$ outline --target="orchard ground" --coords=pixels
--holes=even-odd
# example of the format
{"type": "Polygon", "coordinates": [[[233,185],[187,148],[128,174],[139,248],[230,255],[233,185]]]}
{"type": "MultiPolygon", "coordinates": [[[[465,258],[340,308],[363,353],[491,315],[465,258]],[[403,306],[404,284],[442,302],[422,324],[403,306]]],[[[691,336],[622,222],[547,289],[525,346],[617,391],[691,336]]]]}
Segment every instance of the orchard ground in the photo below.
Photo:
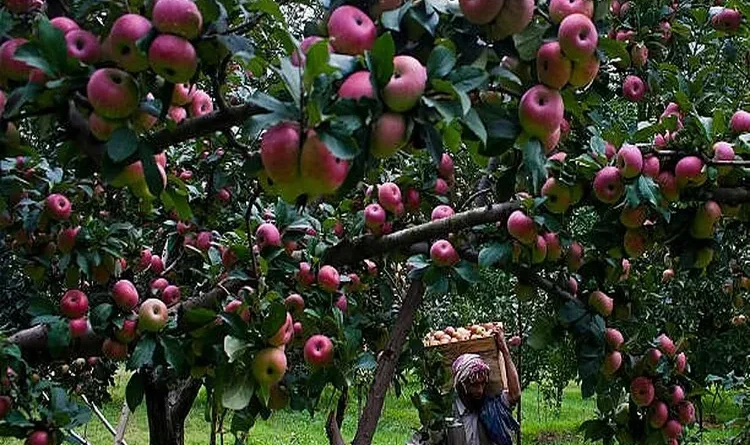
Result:
{"type": "MultiPolygon", "coordinates": [[[[537,384],[533,384],[523,392],[522,406],[524,415],[523,428],[523,442],[556,445],[577,445],[585,443],[582,435],[576,431],[581,423],[595,416],[595,403],[593,399],[582,400],[579,387],[572,384],[565,389],[560,413],[546,404],[537,384]]],[[[319,414],[312,419],[305,413],[286,411],[275,412],[268,421],[259,420],[251,431],[247,445],[319,445],[326,442],[323,415],[319,414]]],[[[407,385],[401,398],[389,391],[383,415],[373,442],[376,445],[402,445],[419,425],[418,415],[408,397],[418,389],[417,383],[407,385]]],[[[706,417],[708,429],[697,443],[706,444],[726,444],[734,432],[722,425],[738,415],[730,394],[725,394],[712,408],[708,397],[706,417]]],[[[209,434],[210,424],[202,418],[207,403],[203,389],[186,421],[186,445],[205,445],[205,439],[209,434]]],[[[125,438],[129,445],[148,444],[148,428],[145,408],[140,407],[130,419],[125,438]]],[[[130,373],[119,372],[115,377],[116,385],[111,393],[114,400],[103,407],[102,412],[112,424],[116,425],[124,398],[124,389],[130,373]]],[[[112,437],[99,420],[94,416],[88,426],[77,431],[93,445],[112,443],[112,437]]],[[[351,438],[355,431],[357,415],[356,398],[352,398],[342,430],[345,438],[351,438]]],[[[21,441],[0,438],[0,445],[20,445],[21,441]]],[[[322,398],[322,403],[332,400],[329,396],[322,398]]]]}

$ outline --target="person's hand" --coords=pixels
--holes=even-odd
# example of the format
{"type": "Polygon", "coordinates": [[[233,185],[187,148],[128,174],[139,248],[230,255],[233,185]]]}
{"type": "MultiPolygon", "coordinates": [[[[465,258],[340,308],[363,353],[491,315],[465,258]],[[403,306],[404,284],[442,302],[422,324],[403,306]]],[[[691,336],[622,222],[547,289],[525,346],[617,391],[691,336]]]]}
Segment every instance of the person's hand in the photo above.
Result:
{"type": "Polygon", "coordinates": [[[496,343],[499,350],[504,353],[508,353],[508,348],[507,344],[505,340],[504,333],[502,326],[496,325],[494,330],[496,343]]]}

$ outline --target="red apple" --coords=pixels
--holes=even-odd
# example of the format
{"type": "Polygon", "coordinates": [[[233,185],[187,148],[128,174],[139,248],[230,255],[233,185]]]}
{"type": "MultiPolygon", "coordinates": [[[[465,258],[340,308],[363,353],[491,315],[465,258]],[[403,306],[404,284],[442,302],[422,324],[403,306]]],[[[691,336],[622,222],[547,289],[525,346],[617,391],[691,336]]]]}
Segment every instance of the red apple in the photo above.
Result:
{"type": "Polygon", "coordinates": [[[633,75],[628,75],[625,79],[623,85],[623,96],[628,100],[633,102],[637,102],[641,101],[645,97],[646,91],[646,85],[640,77],[633,75]]]}
{"type": "Polygon", "coordinates": [[[149,64],[154,71],[168,81],[175,83],[184,83],[189,81],[196,72],[198,61],[197,55],[194,47],[188,40],[174,35],[166,34],[161,34],[151,43],[148,53],[148,58],[149,64]]]}
{"type": "Polygon", "coordinates": [[[15,53],[19,47],[28,41],[23,38],[13,38],[0,45],[0,77],[16,81],[26,81],[32,69],[32,67],[25,62],[15,58],[15,53]]]}
{"type": "Polygon", "coordinates": [[[196,4],[189,0],[158,0],[154,6],[152,14],[152,23],[161,33],[170,34],[174,34],[190,40],[194,39],[200,35],[203,22],[202,16],[196,4]]]}
{"type": "Polygon", "coordinates": [[[455,265],[460,259],[458,254],[450,242],[446,240],[438,240],[431,245],[430,252],[430,257],[435,265],[442,267],[449,267],[455,265]]]}
{"type": "Polygon", "coordinates": [[[64,35],[71,31],[75,30],[80,29],[77,23],[68,17],[61,16],[59,17],[55,17],[50,20],[50,24],[54,27],[60,29],[64,35]]]}
{"type": "Polygon", "coordinates": [[[137,331],[138,321],[134,319],[125,319],[121,328],[115,332],[115,338],[120,342],[124,344],[128,344],[135,340],[137,336],[137,331]]]}
{"type": "Polygon", "coordinates": [[[552,88],[559,89],[563,88],[570,80],[572,69],[572,64],[570,60],[563,55],[560,45],[557,41],[552,41],[544,44],[539,48],[536,59],[537,73],[540,82],[552,88]]]}
{"type": "Polygon", "coordinates": [[[425,90],[427,79],[427,75],[426,68],[416,59],[410,56],[400,55],[393,58],[394,70],[393,75],[383,91],[383,99],[386,105],[392,110],[398,112],[404,112],[413,108],[420,100],[425,90]]]}
{"type": "Polygon", "coordinates": [[[13,406],[12,400],[9,396],[5,395],[1,396],[0,397],[0,419],[3,419],[9,413],[13,406]]]}
{"type": "Polygon", "coordinates": [[[305,302],[302,296],[296,294],[292,294],[285,298],[284,302],[286,306],[292,313],[296,315],[300,315],[304,310],[305,306],[305,302]]]}
{"type": "Polygon", "coordinates": [[[317,277],[318,285],[324,290],[330,292],[335,292],[338,288],[340,284],[340,279],[339,272],[333,267],[329,265],[321,267],[317,277]]]}
{"type": "Polygon", "coordinates": [[[258,383],[265,387],[269,387],[281,381],[287,369],[287,359],[283,349],[272,347],[261,350],[256,356],[252,364],[252,369],[253,375],[258,383]]]}
{"type": "Polygon", "coordinates": [[[72,211],[72,207],[70,202],[63,194],[51,194],[46,198],[45,203],[48,214],[55,220],[67,220],[70,218],[72,211]]]}
{"type": "Polygon", "coordinates": [[[285,321],[279,329],[273,336],[268,339],[268,343],[273,346],[280,347],[290,342],[294,335],[294,331],[293,327],[294,323],[291,314],[287,313],[285,321]]]}
{"type": "Polygon", "coordinates": [[[301,262],[299,266],[299,270],[297,274],[297,279],[303,287],[307,287],[312,285],[316,280],[316,276],[310,264],[306,262],[301,262]]]}
{"type": "Polygon", "coordinates": [[[523,31],[531,22],[534,16],[535,4],[535,0],[506,0],[504,5],[492,24],[491,33],[492,40],[502,40],[512,35],[523,31]]]}
{"type": "Polygon", "coordinates": [[[116,63],[125,70],[132,72],[139,72],[148,69],[148,59],[145,53],[138,48],[137,42],[148,34],[152,27],[151,22],[144,17],[136,14],[126,14],[117,18],[112,27],[109,35],[109,39],[111,50],[111,56],[116,63]]]}
{"type": "Polygon", "coordinates": [[[367,50],[372,49],[377,35],[377,29],[375,25],[368,15],[356,7],[346,5],[336,8],[331,14],[327,26],[331,44],[336,51],[343,54],[354,55],[361,55],[367,50]]]}
{"type": "Polygon", "coordinates": [[[593,17],[594,11],[594,0],[550,0],[549,5],[549,15],[553,22],[557,24],[561,22],[566,17],[573,14],[582,14],[590,18],[593,17]]]}
{"type": "Polygon", "coordinates": [[[190,116],[194,118],[203,116],[212,113],[214,109],[213,104],[211,97],[205,91],[197,90],[192,96],[189,111],[190,116]]]}
{"type": "Polygon", "coordinates": [[[85,316],[89,308],[89,302],[86,294],[77,289],[67,290],[63,296],[60,305],[60,311],[65,317],[74,319],[85,316]]]}
{"type": "Polygon", "coordinates": [[[272,247],[281,247],[282,245],[280,233],[274,224],[270,223],[263,223],[256,229],[256,244],[261,251],[272,247]]]}
{"type": "Polygon", "coordinates": [[[168,321],[168,309],[164,302],[155,298],[150,298],[143,302],[140,307],[138,317],[138,328],[143,331],[152,332],[157,332],[164,328],[168,321]]]}
{"type": "Polygon", "coordinates": [[[70,333],[72,338],[83,338],[88,331],[89,327],[88,319],[84,317],[79,318],[74,318],[69,321],[69,327],[70,333]]]}
{"type": "Polygon", "coordinates": [[[127,280],[121,280],[116,282],[112,289],[112,297],[116,305],[121,309],[128,311],[134,309],[138,303],[139,297],[138,293],[133,283],[127,280]]]}
{"type": "Polygon", "coordinates": [[[390,157],[406,144],[406,139],[407,127],[406,120],[401,114],[389,112],[385,112],[373,125],[370,138],[370,151],[373,156],[378,159],[382,159],[390,157]]]}
{"type": "Polygon", "coordinates": [[[316,335],[311,337],[306,341],[303,354],[304,356],[305,362],[314,367],[323,367],[332,363],[334,356],[334,347],[332,341],[327,336],[321,335],[316,335]]]}
{"type": "Polygon", "coordinates": [[[348,174],[350,166],[349,162],[335,156],[318,136],[314,130],[309,130],[302,151],[300,159],[300,168],[305,188],[309,194],[314,196],[334,193],[344,182],[348,174]]]}
{"type": "Polygon", "coordinates": [[[161,299],[167,306],[171,306],[179,302],[180,298],[180,288],[174,285],[169,285],[164,288],[161,297],[161,299]]]}
{"type": "Polygon", "coordinates": [[[598,33],[591,19],[583,14],[577,13],[569,15],[563,19],[560,25],[558,33],[558,39],[563,53],[570,59],[574,61],[580,61],[590,59],[594,54],[598,44],[598,33]]]}
{"type": "Polygon", "coordinates": [[[370,71],[358,71],[348,76],[338,89],[338,97],[346,99],[351,99],[357,101],[363,98],[375,99],[375,94],[370,77],[370,71]]]}
{"type": "Polygon", "coordinates": [[[53,439],[51,435],[46,431],[36,430],[31,433],[27,438],[24,445],[53,445],[53,439]]]}
{"type": "Polygon", "coordinates": [[[123,71],[111,68],[103,68],[96,71],[90,78],[87,87],[87,96],[90,103],[99,116],[111,119],[123,119],[128,117],[138,109],[139,97],[138,85],[133,77],[123,71]]]}
{"type": "Polygon", "coordinates": [[[505,0],[459,0],[459,5],[462,12],[467,21],[471,23],[481,25],[488,24],[494,20],[503,7],[505,0]]]}
{"type": "Polygon", "coordinates": [[[63,229],[58,233],[57,240],[57,247],[60,252],[64,254],[70,253],[74,248],[76,244],[76,239],[81,227],[77,226],[73,228],[67,228],[63,229]]]}
{"type": "Polygon", "coordinates": [[[519,107],[519,117],[521,125],[526,132],[531,135],[543,139],[559,129],[560,123],[563,119],[564,107],[561,95],[557,90],[551,89],[543,85],[536,85],[527,91],[521,99],[519,107]]]}

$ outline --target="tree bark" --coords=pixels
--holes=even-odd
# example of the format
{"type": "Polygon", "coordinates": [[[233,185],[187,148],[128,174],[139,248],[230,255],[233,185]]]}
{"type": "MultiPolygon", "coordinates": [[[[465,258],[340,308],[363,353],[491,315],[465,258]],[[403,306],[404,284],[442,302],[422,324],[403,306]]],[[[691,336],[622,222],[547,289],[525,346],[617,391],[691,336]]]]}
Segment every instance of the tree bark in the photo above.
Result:
{"type": "Polygon", "coordinates": [[[170,389],[162,379],[146,376],[144,385],[149,428],[150,445],[184,445],[184,423],[202,384],[200,380],[191,379],[179,382],[175,388],[170,389]]]}
{"type": "Polygon", "coordinates": [[[383,407],[387,391],[392,381],[400,355],[414,320],[416,313],[422,302],[424,291],[424,285],[421,279],[411,283],[403,302],[395,324],[392,330],[390,338],[378,362],[373,383],[370,389],[366,403],[352,445],[370,445],[372,441],[383,407]]]}

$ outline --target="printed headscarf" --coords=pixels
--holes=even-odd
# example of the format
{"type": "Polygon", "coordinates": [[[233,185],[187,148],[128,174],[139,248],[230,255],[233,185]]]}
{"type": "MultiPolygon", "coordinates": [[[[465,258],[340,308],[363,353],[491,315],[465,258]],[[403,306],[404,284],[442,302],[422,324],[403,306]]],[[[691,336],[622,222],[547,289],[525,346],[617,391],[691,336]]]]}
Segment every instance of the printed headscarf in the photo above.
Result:
{"type": "Polygon", "coordinates": [[[459,386],[483,380],[485,381],[489,380],[490,368],[482,359],[478,354],[463,354],[456,359],[452,364],[453,384],[454,388],[458,388],[459,386]]]}

